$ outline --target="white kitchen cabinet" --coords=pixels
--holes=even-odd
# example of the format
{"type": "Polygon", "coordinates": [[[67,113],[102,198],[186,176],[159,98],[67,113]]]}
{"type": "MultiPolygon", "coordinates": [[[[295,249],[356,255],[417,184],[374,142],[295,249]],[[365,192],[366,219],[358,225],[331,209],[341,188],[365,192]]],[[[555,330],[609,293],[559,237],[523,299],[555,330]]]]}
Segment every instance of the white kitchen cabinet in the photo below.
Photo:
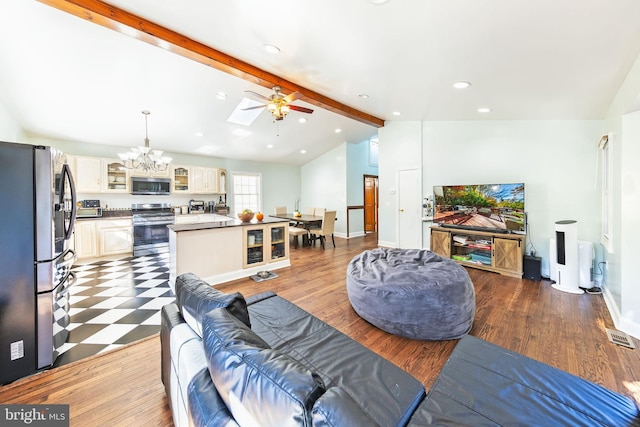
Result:
{"type": "Polygon", "coordinates": [[[103,256],[123,254],[131,254],[133,251],[133,228],[131,219],[128,218],[124,219],[113,219],[87,220],[77,221],[75,225],[75,239],[76,257],[78,260],[103,256]]]}
{"type": "Polygon", "coordinates": [[[75,161],[75,177],[76,193],[100,193],[102,190],[102,181],[103,177],[102,170],[102,159],[100,158],[76,156],[75,161]]]}
{"type": "Polygon", "coordinates": [[[96,221],[98,233],[99,249],[99,256],[133,253],[133,231],[132,222],[129,218],[125,220],[121,219],[119,220],[106,220],[96,221]]]}
{"type": "Polygon", "coordinates": [[[96,227],[96,221],[88,220],[89,221],[84,220],[82,221],[76,221],[74,228],[74,243],[77,261],[86,258],[94,258],[98,256],[98,247],[96,227]]]}
{"type": "Polygon", "coordinates": [[[172,171],[171,175],[172,181],[172,186],[171,191],[174,193],[190,193],[190,179],[191,175],[189,166],[172,165],[172,171]]]}
{"type": "Polygon", "coordinates": [[[106,193],[129,193],[129,170],[125,168],[120,160],[112,159],[102,159],[101,169],[102,171],[102,191],[106,193]]]}
{"type": "Polygon", "coordinates": [[[196,194],[209,194],[218,193],[218,168],[212,168],[202,167],[196,166],[191,166],[190,192],[196,194]]]}

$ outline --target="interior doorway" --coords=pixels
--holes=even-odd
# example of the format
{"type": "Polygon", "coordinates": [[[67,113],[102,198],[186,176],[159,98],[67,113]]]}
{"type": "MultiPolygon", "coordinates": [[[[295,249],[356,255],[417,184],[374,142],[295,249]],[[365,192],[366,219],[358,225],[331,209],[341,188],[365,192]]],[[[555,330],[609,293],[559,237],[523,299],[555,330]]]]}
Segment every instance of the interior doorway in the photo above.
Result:
{"type": "Polygon", "coordinates": [[[364,185],[364,227],[365,233],[378,231],[378,205],[379,195],[378,176],[372,175],[363,175],[364,185]]]}

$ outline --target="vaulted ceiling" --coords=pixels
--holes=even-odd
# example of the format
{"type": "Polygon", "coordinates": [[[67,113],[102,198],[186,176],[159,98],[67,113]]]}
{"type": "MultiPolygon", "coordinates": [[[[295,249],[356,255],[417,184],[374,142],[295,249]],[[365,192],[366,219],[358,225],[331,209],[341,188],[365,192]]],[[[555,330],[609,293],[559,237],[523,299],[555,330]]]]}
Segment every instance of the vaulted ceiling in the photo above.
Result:
{"type": "Polygon", "coordinates": [[[215,2],[203,0],[108,0],[108,6],[94,0],[5,0],[0,3],[0,99],[27,133],[60,139],[126,147],[141,145],[145,134],[143,109],[150,110],[149,133],[152,147],[173,152],[296,164],[304,163],[344,142],[359,142],[376,135],[378,126],[385,120],[477,120],[602,119],[624,77],[640,53],[640,3],[636,0],[588,0],[577,2],[506,0],[351,0],[284,0],[280,1],[246,0],[215,2]],[[268,96],[274,79],[286,94],[298,90],[303,95],[295,104],[315,110],[311,115],[293,111],[284,120],[275,122],[265,110],[248,127],[226,121],[249,90],[268,96]],[[194,45],[221,55],[212,64],[192,53],[194,45]],[[459,80],[472,83],[468,89],[455,89],[452,85],[459,80]],[[279,54],[267,53],[266,44],[278,46],[279,54]],[[105,18],[90,8],[109,10],[105,18]],[[124,15],[140,17],[131,21],[119,20],[124,15]],[[226,93],[227,99],[217,99],[218,92],[226,93]],[[488,113],[477,112],[480,107],[490,108],[488,113]],[[166,32],[149,36],[159,28],[166,32]]]}

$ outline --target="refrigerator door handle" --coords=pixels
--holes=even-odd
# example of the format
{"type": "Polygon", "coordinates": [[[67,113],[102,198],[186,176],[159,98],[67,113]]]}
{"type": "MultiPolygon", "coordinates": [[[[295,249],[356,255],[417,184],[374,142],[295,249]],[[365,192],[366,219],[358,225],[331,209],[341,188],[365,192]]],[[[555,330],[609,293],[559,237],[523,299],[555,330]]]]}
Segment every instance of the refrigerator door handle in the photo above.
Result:
{"type": "Polygon", "coordinates": [[[76,218],[76,195],[74,182],[69,165],[65,163],[63,166],[60,181],[58,210],[62,210],[65,214],[70,211],[69,225],[65,224],[64,236],[64,240],[68,240],[71,239],[76,218]],[[71,199],[71,206],[66,206],[65,193],[65,184],[68,180],[71,199]]]}

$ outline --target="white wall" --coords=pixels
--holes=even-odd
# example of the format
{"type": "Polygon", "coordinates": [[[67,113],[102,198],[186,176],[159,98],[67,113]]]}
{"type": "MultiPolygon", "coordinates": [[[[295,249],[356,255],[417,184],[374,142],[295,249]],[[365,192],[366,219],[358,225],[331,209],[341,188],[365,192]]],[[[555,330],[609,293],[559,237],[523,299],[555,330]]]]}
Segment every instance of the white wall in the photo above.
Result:
{"type": "Polygon", "coordinates": [[[556,221],[570,219],[577,220],[579,239],[599,243],[600,221],[599,187],[594,187],[596,170],[597,144],[602,134],[603,122],[599,121],[474,121],[470,122],[423,122],[423,183],[425,191],[430,191],[434,185],[488,184],[495,183],[525,183],[525,209],[528,215],[529,231],[527,241],[534,245],[537,255],[543,257],[542,272],[547,277],[549,273],[549,241],[554,235],[556,221]]]}
{"type": "Polygon", "coordinates": [[[347,143],[344,143],[301,167],[301,191],[302,197],[300,207],[302,213],[308,207],[323,207],[327,210],[335,210],[337,217],[334,234],[341,237],[346,237],[346,219],[347,193],[347,143]]]}
{"type": "Polygon", "coordinates": [[[605,131],[613,134],[612,146],[613,162],[612,192],[613,196],[613,252],[604,252],[607,263],[604,288],[605,299],[617,328],[640,338],[640,287],[638,283],[636,254],[637,248],[638,222],[634,214],[640,210],[640,201],[638,165],[640,141],[638,133],[638,115],[632,111],[637,108],[640,91],[640,55],[638,57],[610,106],[605,123],[605,131]]]}
{"type": "Polygon", "coordinates": [[[397,228],[398,224],[397,171],[422,168],[421,156],[422,148],[422,123],[418,121],[412,122],[386,122],[384,127],[379,129],[378,133],[379,137],[379,217],[378,245],[388,247],[399,247],[397,228]]]}
{"type": "Polygon", "coordinates": [[[19,138],[20,129],[17,122],[9,111],[7,107],[0,101],[0,141],[13,142],[18,142],[19,138]]]}

